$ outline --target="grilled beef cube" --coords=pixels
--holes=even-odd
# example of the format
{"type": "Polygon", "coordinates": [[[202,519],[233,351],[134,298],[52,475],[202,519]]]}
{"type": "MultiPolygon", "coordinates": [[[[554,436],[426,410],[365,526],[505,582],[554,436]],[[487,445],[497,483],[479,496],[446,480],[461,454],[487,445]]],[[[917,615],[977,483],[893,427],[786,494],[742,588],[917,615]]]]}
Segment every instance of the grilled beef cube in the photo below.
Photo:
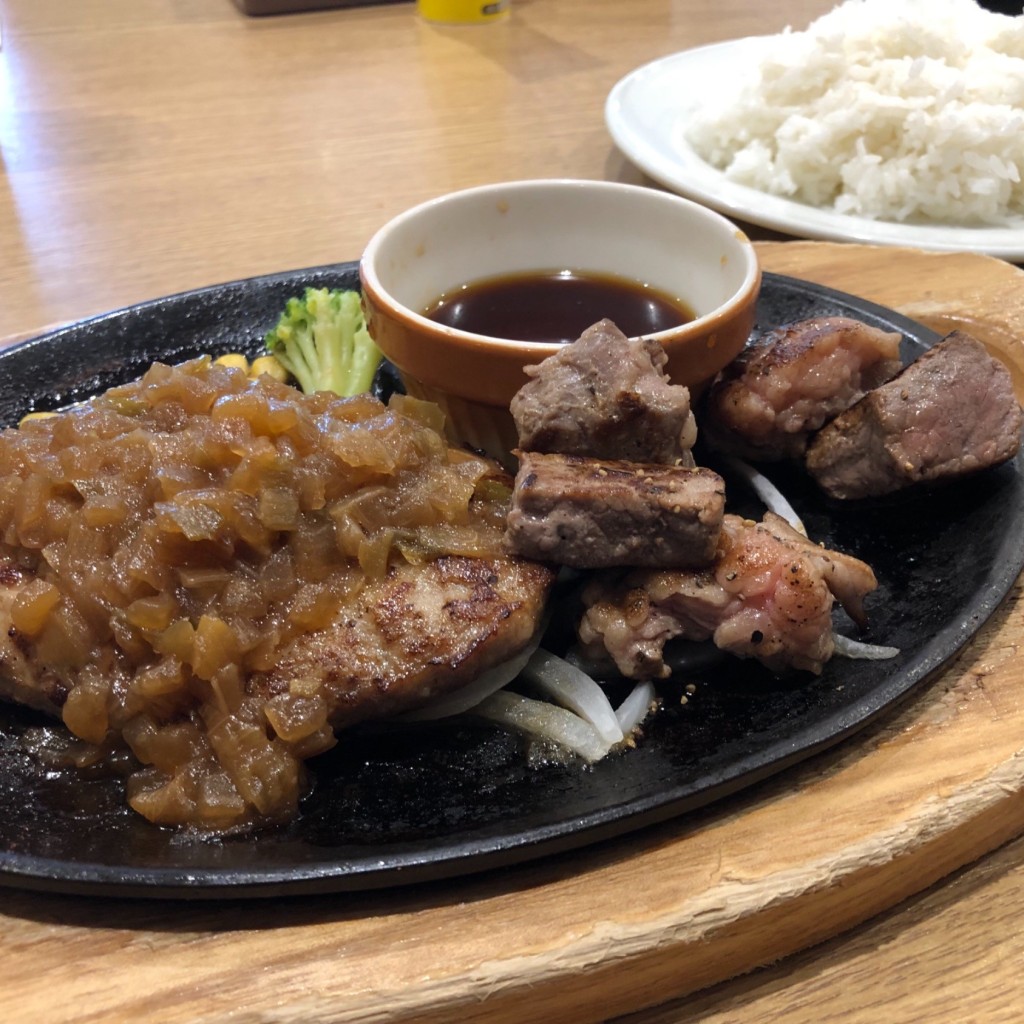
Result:
{"type": "Polygon", "coordinates": [[[895,492],[915,484],[937,482],[963,477],[1004,462],[1016,455],[1021,443],[1022,415],[1007,368],[972,337],[957,330],[925,353],[893,380],[873,391],[818,432],[805,456],[808,471],[827,494],[842,499],[873,497],[895,492]]]}
{"type": "Polygon", "coordinates": [[[693,464],[690,451],[696,439],[696,425],[691,410],[689,389],[671,384],[662,370],[668,358],[659,344],[651,339],[629,339],[607,318],[590,327],[575,341],[537,365],[525,368],[530,379],[511,401],[511,411],[517,427],[520,449],[642,462],[693,464]]]}
{"type": "Polygon", "coordinates": [[[749,459],[774,460],[803,456],[809,437],[830,419],[852,405],[869,390],[894,377],[901,368],[899,349],[901,336],[846,317],[819,317],[780,326],[749,346],[725,369],[709,391],[703,426],[717,447],[749,459]]]}
{"type": "Polygon", "coordinates": [[[627,566],[699,568],[713,560],[724,513],[725,494],[723,480],[711,470],[523,452],[513,494],[513,506],[508,518],[507,536],[514,554],[537,560],[580,568],[627,566]]]}

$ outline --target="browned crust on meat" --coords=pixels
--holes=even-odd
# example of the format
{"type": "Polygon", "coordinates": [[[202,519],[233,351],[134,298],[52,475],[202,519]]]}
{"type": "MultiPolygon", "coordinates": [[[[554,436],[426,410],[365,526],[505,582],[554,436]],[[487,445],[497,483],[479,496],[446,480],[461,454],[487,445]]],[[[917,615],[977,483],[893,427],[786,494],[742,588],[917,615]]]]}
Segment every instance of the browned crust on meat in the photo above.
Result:
{"type": "Polygon", "coordinates": [[[283,649],[276,669],[251,680],[251,687],[273,693],[288,691],[294,680],[318,679],[331,709],[331,722],[336,728],[406,710],[472,681],[479,673],[513,657],[529,642],[537,627],[554,574],[544,566],[514,559],[477,559],[446,557],[422,566],[395,565],[384,580],[368,583],[354,602],[342,610],[332,627],[283,649]]]}
{"type": "Polygon", "coordinates": [[[815,317],[794,323],[783,325],[767,333],[741,353],[723,372],[723,379],[735,379],[745,374],[762,375],[769,373],[773,368],[795,362],[826,340],[836,344],[847,336],[855,336],[866,329],[872,330],[883,361],[899,362],[900,333],[873,329],[859,321],[843,317],[815,317]]]}
{"type": "MultiPolygon", "coordinates": [[[[314,683],[332,709],[331,720],[336,727],[396,713],[471,682],[481,672],[511,658],[529,642],[540,621],[554,575],[550,568],[521,560],[444,557],[424,565],[397,564],[383,580],[368,582],[355,599],[343,605],[331,629],[303,635],[282,651],[279,665],[271,672],[251,677],[248,689],[270,695],[287,692],[295,681],[314,683]]],[[[29,581],[19,573],[4,576],[10,582],[0,588],[0,698],[59,716],[71,686],[35,658],[35,644],[11,625],[10,607],[19,589],[29,581]]]]}
{"type": "Polygon", "coordinates": [[[899,348],[901,336],[847,317],[818,317],[780,326],[751,344],[725,369],[709,391],[703,428],[718,446],[746,457],[772,460],[801,457],[811,433],[866,392],[894,376],[900,369],[899,348]],[[801,381],[805,378],[814,382],[813,389],[805,390],[801,381]],[[821,371],[836,359],[840,360],[827,373],[821,371]],[[831,389],[822,388],[827,381],[831,389]]]}
{"type": "Polygon", "coordinates": [[[539,364],[524,368],[529,379],[513,398],[509,408],[516,424],[520,448],[533,451],[673,464],[680,459],[688,461],[696,433],[688,388],[672,384],[663,371],[668,355],[653,338],[628,339],[611,320],[604,319],[586,329],[576,341],[563,347],[539,364]]]}
{"type": "Polygon", "coordinates": [[[520,465],[507,524],[507,536],[511,549],[519,556],[582,568],[602,568],[614,566],[673,566],[694,567],[708,564],[713,559],[725,505],[724,481],[715,472],[706,469],[519,451],[520,465]]]}

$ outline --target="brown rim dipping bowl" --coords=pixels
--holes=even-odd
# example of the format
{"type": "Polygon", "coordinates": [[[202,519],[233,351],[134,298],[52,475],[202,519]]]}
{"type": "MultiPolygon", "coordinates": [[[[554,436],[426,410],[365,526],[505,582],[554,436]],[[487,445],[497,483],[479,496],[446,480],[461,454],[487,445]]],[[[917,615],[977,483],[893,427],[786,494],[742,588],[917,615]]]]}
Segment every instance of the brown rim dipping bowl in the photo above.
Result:
{"type": "Polygon", "coordinates": [[[523,369],[552,355],[561,345],[474,334],[437,323],[424,315],[440,298],[476,281],[531,272],[563,270],[624,278],[672,295],[694,311],[695,319],[652,335],[669,355],[666,370],[673,382],[699,392],[744,346],[753,326],[761,273],[754,248],[743,232],[721,215],[684,198],[652,188],[600,181],[555,179],[501,183],[462,190],[424,203],[396,216],[372,237],[360,261],[360,278],[369,333],[396,368],[409,394],[437,403],[445,412],[451,440],[472,446],[508,463],[517,440],[508,404],[527,378],[523,369]]]}

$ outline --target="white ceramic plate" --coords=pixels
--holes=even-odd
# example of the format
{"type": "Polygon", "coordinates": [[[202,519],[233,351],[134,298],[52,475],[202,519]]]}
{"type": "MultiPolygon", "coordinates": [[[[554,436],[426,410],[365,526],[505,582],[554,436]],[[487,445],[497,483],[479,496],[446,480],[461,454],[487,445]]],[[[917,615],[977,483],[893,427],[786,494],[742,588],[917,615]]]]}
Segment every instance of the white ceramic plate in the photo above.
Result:
{"type": "Polygon", "coordinates": [[[763,54],[771,37],[750,37],[680,52],[640,67],[618,82],[609,95],[605,110],[606,123],[614,141],[624,154],[648,175],[674,191],[741,220],[794,235],[811,238],[906,246],[933,251],[972,251],[1016,261],[1024,260],[1024,221],[1010,228],[973,228],[876,221],[817,208],[737,184],[701,159],[683,137],[687,121],[705,96],[733,80],[763,54]]]}

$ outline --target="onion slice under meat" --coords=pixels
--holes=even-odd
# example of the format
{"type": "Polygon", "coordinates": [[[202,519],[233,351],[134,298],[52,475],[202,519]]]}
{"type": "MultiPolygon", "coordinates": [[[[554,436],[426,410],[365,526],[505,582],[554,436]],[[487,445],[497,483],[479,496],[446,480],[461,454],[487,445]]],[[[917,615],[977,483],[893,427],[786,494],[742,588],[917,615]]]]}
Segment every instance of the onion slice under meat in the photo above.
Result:
{"type": "Polygon", "coordinates": [[[743,460],[731,455],[720,455],[730,470],[746,482],[768,509],[787,521],[792,527],[806,537],[808,535],[800,516],[778,488],[758,470],[743,460]]]}
{"type": "Polygon", "coordinates": [[[456,715],[475,708],[483,699],[506,686],[521,673],[538,646],[541,638],[539,632],[523,651],[507,661],[481,673],[473,682],[424,706],[405,713],[399,718],[406,721],[428,721],[456,715]]]}
{"type": "Polygon", "coordinates": [[[643,722],[652,708],[656,697],[656,691],[652,682],[646,680],[637,684],[614,712],[624,736],[630,736],[643,722]]]}
{"type": "Polygon", "coordinates": [[[529,659],[522,674],[540,692],[589,722],[608,745],[614,745],[622,741],[624,737],[614,709],[604,691],[598,683],[576,666],[540,647],[529,659]]]}
{"type": "Polygon", "coordinates": [[[548,702],[525,697],[507,690],[499,690],[484,699],[473,709],[474,713],[505,726],[549,740],[574,752],[589,762],[597,761],[606,755],[611,747],[591,724],[573,712],[548,702]]]}
{"type": "Polygon", "coordinates": [[[895,657],[900,654],[900,649],[896,647],[870,644],[854,640],[840,634],[834,634],[834,654],[845,658],[865,660],[885,660],[895,657]]]}

